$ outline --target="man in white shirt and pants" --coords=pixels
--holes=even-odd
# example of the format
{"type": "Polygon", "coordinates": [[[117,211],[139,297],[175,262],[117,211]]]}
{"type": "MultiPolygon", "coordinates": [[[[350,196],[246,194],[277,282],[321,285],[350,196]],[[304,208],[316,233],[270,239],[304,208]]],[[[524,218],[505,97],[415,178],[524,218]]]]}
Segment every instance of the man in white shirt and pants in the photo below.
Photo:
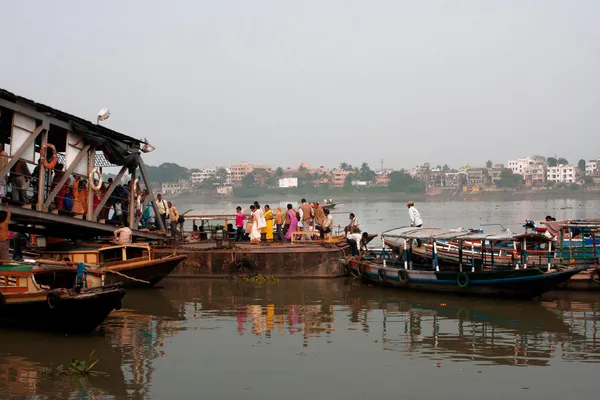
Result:
{"type": "MultiPolygon", "coordinates": [[[[411,226],[420,228],[422,226],[423,222],[419,212],[414,205],[414,201],[408,201],[407,205],[408,209],[409,216],[411,221],[411,226]]],[[[417,241],[417,246],[419,247],[421,246],[421,242],[418,238],[417,241]]]]}

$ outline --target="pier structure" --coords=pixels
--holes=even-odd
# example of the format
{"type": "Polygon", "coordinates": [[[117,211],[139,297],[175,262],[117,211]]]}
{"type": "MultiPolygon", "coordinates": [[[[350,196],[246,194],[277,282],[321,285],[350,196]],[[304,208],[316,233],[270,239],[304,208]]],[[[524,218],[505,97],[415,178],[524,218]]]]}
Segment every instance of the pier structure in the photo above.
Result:
{"type": "MultiPolygon", "coordinates": [[[[142,182],[148,191],[145,201],[151,201],[155,215],[159,215],[154,193],[150,184],[141,155],[153,148],[145,140],[133,138],[100,125],[100,116],[95,123],[0,89],[0,140],[7,154],[0,156],[0,184],[5,184],[5,193],[11,190],[11,196],[4,201],[10,205],[11,217],[10,230],[64,238],[86,238],[111,235],[116,227],[101,217],[101,211],[125,174],[130,174],[133,188],[129,195],[128,220],[124,223],[131,228],[134,237],[152,240],[164,239],[165,228],[161,218],[156,218],[159,233],[138,229],[140,218],[135,211],[138,182],[142,182]],[[55,205],[55,200],[64,186],[68,184],[71,176],[77,176],[88,181],[87,190],[87,207],[81,215],[58,209],[55,205]],[[99,203],[94,204],[94,187],[98,191],[103,179],[103,168],[120,167],[117,176],[105,190],[99,203]],[[38,166],[35,176],[19,179],[17,164],[21,160],[31,169],[38,166]]],[[[0,209],[5,210],[6,206],[1,204],[0,209]]]]}

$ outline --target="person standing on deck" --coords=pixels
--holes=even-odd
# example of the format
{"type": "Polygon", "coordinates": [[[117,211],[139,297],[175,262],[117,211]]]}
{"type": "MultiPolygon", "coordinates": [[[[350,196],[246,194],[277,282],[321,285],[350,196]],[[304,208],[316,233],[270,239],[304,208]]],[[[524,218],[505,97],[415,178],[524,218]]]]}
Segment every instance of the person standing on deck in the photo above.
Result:
{"type": "Polygon", "coordinates": [[[285,219],[283,215],[282,208],[278,207],[276,212],[275,221],[277,231],[277,235],[279,240],[282,241],[285,239],[284,236],[284,225],[285,219]]]}
{"type": "Polygon", "coordinates": [[[265,231],[266,233],[265,237],[268,242],[272,242],[273,240],[273,231],[274,217],[269,205],[265,205],[264,210],[264,216],[266,223],[265,231]]]}
{"type": "MultiPolygon", "coordinates": [[[[411,221],[411,226],[419,228],[422,227],[423,222],[419,212],[414,205],[414,201],[408,201],[407,204],[408,209],[409,217],[411,221]]],[[[420,239],[416,239],[417,244],[417,248],[421,246],[421,241],[420,239]]]]}
{"type": "Polygon", "coordinates": [[[354,214],[355,213],[350,213],[349,217],[350,221],[349,225],[346,226],[344,230],[346,235],[346,240],[351,248],[352,256],[356,256],[359,255],[359,250],[358,246],[362,237],[359,223],[354,214]]]}
{"type": "Polygon", "coordinates": [[[314,219],[315,225],[316,227],[321,226],[324,224],[327,217],[324,212],[323,208],[319,203],[315,203],[314,214],[314,219]]]}
{"type": "Polygon", "coordinates": [[[291,204],[287,204],[286,225],[288,220],[289,222],[289,226],[285,235],[285,239],[290,240],[291,240],[292,234],[292,233],[296,231],[298,227],[298,221],[295,210],[293,210],[293,208],[291,204]]]}
{"type": "Polygon", "coordinates": [[[260,230],[258,227],[258,216],[257,211],[258,211],[255,205],[254,204],[250,206],[251,213],[252,225],[250,236],[250,239],[251,243],[256,244],[260,244],[261,240],[261,235],[260,230]]]}
{"type": "Polygon", "coordinates": [[[239,205],[236,208],[236,242],[242,242],[243,240],[245,231],[244,226],[244,221],[246,220],[246,216],[243,214],[242,209],[239,205]]]}
{"type": "Polygon", "coordinates": [[[304,230],[309,230],[313,216],[314,216],[314,209],[307,202],[304,198],[301,200],[301,204],[299,208],[300,217],[302,221],[303,229],[304,230]]]}
{"type": "Polygon", "coordinates": [[[6,204],[6,211],[0,211],[0,260],[10,260],[9,247],[9,226],[11,213],[10,208],[6,204]]]}
{"type": "Polygon", "coordinates": [[[31,173],[25,161],[19,159],[13,166],[11,170],[12,199],[19,202],[24,204],[28,202],[26,195],[27,189],[24,184],[31,179],[31,173]]]}
{"type": "Polygon", "coordinates": [[[423,223],[423,221],[418,210],[416,208],[413,201],[409,201],[407,204],[408,209],[409,217],[411,221],[411,226],[416,227],[421,227],[423,223]]]}
{"type": "MultiPolygon", "coordinates": [[[[8,155],[6,151],[4,150],[4,146],[3,144],[1,148],[0,146],[0,170],[4,169],[4,168],[8,163],[8,155]]],[[[0,181],[0,194],[0,198],[2,198],[6,197],[7,191],[7,178],[5,175],[0,181]]]]}
{"type": "MultiPolygon", "coordinates": [[[[163,198],[161,193],[160,193],[158,194],[157,195],[157,202],[156,200],[158,210],[159,212],[159,217],[162,221],[164,225],[165,233],[167,233],[167,229],[168,230],[166,221],[168,217],[168,204],[163,198]]],[[[156,223],[157,227],[159,227],[159,223],[156,223]]]]}
{"type": "Polygon", "coordinates": [[[178,222],[180,215],[176,207],[173,206],[171,202],[168,202],[169,215],[170,223],[170,234],[172,238],[177,237],[178,235],[178,222]]]}

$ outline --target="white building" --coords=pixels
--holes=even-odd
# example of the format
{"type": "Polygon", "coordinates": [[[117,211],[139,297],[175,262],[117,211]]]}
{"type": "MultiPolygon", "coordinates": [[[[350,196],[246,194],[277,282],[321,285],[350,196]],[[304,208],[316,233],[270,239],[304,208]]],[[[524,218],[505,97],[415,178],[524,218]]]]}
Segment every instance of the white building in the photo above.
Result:
{"type": "Polygon", "coordinates": [[[296,178],[281,178],[283,179],[279,179],[279,188],[294,188],[298,187],[298,179],[296,178]]]}
{"type": "Polygon", "coordinates": [[[600,171],[598,170],[599,164],[598,160],[590,160],[586,162],[585,174],[588,176],[595,176],[599,175],[600,171]]]}
{"type": "Polygon", "coordinates": [[[179,194],[191,190],[191,183],[189,180],[181,179],[179,181],[165,182],[161,182],[161,193],[166,195],[173,194],[179,194]]]}
{"type": "Polygon", "coordinates": [[[225,185],[223,186],[218,186],[217,189],[217,193],[223,195],[228,195],[232,194],[233,189],[231,185],[225,185]]]}
{"type": "Polygon", "coordinates": [[[216,168],[208,168],[195,172],[191,173],[192,184],[197,184],[201,183],[205,180],[212,177],[215,177],[216,173],[216,168]]]}
{"type": "Polygon", "coordinates": [[[547,165],[539,159],[528,157],[515,160],[508,160],[508,168],[515,174],[523,176],[527,185],[532,186],[537,186],[542,185],[546,182],[548,169],[547,165]]]}
{"type": "Polygon", "coordinates": [[[572,164],[564,165],[562,164],[555,167],[548,167],[547,179],[548,181],[560,183],[575,183],[579,182],[581,173],[578,167],[572,164]]]}

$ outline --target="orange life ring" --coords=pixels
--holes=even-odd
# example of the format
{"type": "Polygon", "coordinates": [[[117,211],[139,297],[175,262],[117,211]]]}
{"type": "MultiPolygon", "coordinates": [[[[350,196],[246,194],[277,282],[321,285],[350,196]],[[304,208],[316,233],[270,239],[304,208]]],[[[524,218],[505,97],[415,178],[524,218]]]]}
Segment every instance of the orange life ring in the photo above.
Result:
{"type": "Polygon", "coordinates": [[[98,168],[94,168],[90,173],[88,177],[90,186],[95,192],[97,192],[101,189],[103,181],[102,180],[102,175],[98,168]],[[98,183],[96,185],[94,182],[94,178],[96,175],[98,183]]]}
{"type": "Polygon", "coordinates": [[[40,150],[40,157],[42,161],[44,168],[49,169],[54,169],[57,163],[58,159],[58,157],[56,149],[54,145],[50,143],[45,143],[40,150]],[[48,161],[47,156],[47,151],[49,148],[52,152],[52,157],[50,161],[48,161]]]}

